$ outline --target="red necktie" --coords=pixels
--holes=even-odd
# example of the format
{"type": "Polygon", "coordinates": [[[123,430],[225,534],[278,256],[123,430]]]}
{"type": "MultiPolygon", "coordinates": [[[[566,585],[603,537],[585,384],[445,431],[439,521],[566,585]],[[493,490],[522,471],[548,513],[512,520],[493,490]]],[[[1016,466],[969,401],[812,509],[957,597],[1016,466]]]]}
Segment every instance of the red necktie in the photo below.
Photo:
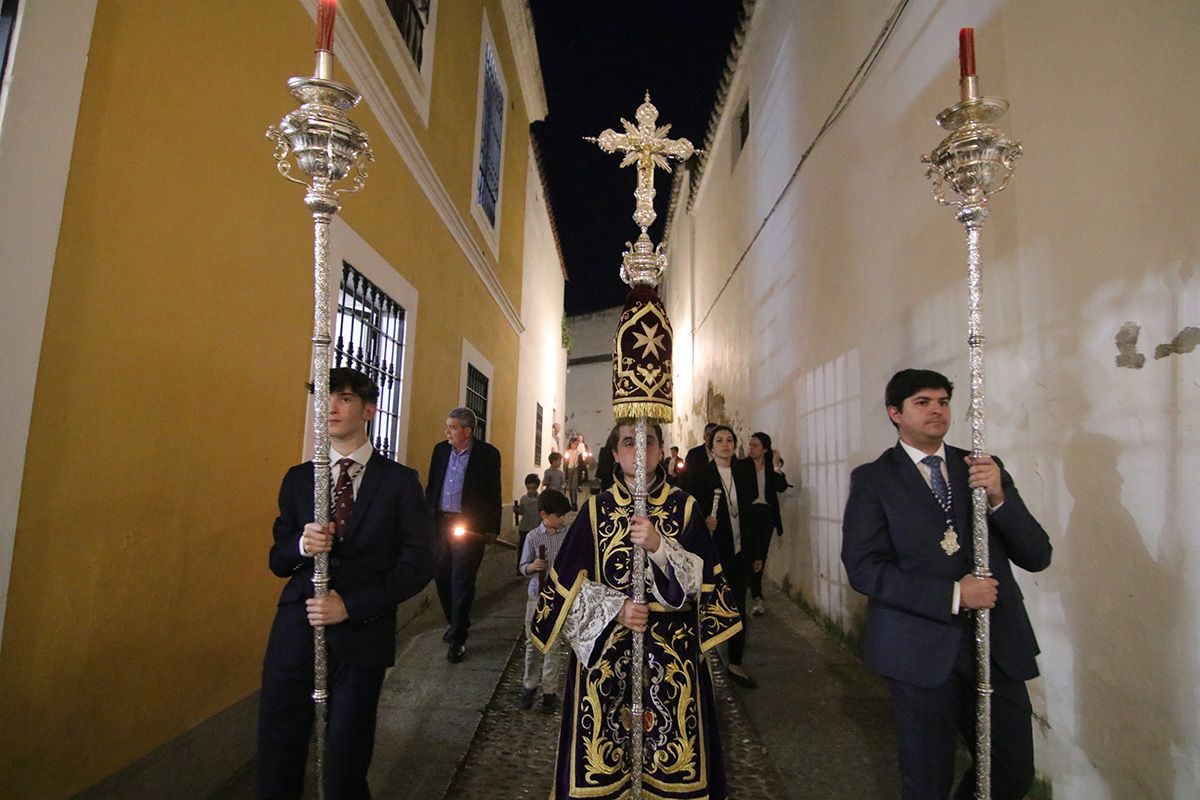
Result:
{"type": "Polygon", "coordinates": [[[351,475],[351,468],[357,465],[353,459],[346,458],[339,461],[340,473],[334,490],[333,501],[333,518],[336,536],[340,540],[344,539],[349,526],[354,507],[353,479],[351,475]]]}

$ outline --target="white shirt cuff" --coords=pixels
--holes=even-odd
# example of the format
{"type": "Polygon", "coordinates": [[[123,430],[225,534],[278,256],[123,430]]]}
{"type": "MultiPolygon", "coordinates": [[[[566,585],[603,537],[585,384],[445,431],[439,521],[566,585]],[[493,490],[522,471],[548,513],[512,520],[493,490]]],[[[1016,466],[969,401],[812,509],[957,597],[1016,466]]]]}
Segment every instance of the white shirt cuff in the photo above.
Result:
{"type": "Polygon", "coordinates": [[[960,583],[956,581],[953,587],[952,609],[952,614],[956,615],[960,613],[961,597],[961,587],[960,583]]]}

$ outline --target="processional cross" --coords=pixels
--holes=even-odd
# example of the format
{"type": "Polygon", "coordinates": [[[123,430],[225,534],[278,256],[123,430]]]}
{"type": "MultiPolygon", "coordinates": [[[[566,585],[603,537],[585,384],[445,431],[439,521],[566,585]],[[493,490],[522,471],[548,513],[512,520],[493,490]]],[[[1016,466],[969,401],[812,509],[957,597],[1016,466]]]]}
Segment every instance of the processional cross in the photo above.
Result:
{"type": "MultiPolygon", "coordinates": [[[[688,139],[669,139],[670,125],[657,126],[658,111],[647,94],[635,113],[637,126],[622,118],[623,134],[608,128],[597,137],[588,139],[607,153],[623,152],[621,167],[637,165],[635,221],[642,231],[622,256],[621,279],[631,287],[614,339],[613,374],[613,409],[617,422],[634,420],[636,463],[631,489],[634,516],[648,516],[647,487],[647,428],[650,421],[671,423],[673,417],[672,332],[667,313],[655,291],[668,260],[662,244],[655,248],[646,231],[657,217],[653,205],[655,167],[670,172],[669,158],[685,160],[697,152],[688,139]]],[[[654,711],[644,709],[644,687],[645,645],[642,633],[633,630],[631,640],[629,742],[631,800],[642,800],[644,732],[654,727],[654,711]]],[[[646,556],[641,546],[631,547],[630,597],[638,605],[646,602],[646,556]]]]}
{"type": "Polygon", "coordinates": [[[683,161],[698,152],[687,138],[671,139],[667,137],[672,125],[657,126],[658,110],[651,102],[648,91],[643,102],[635,112],[636,127],[624,118],[620,119],[626,133],[618,133],[611,128],[604,131],[597,137],[587,137],[587,141],[596,143],[606,154],[620,151],[625,154],[620,167],[637,164],[636,208],[633,218],[644,233],[657,217],[652,204],[655,196],[653,171],[656,167],[671,173],[668,157],[683,161]]]}

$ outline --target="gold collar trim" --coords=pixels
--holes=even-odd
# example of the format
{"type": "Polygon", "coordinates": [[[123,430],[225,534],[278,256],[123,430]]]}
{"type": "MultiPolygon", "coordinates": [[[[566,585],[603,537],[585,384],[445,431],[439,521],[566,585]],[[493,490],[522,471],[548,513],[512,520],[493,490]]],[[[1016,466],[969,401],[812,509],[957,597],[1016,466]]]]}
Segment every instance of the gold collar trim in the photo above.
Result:
{"type": "MultiPolygon", "coordinates": [[[[632,504],[633,499],[631,493],[621,480],[616,480],[613,485],[611,491],[618,506],[624,507],[632,504]]],[[[667,481],[661,480],[657,489],[653,489],[648,498],[648,504],[655,506],[663,505],[673,488],[667,481]]]]}

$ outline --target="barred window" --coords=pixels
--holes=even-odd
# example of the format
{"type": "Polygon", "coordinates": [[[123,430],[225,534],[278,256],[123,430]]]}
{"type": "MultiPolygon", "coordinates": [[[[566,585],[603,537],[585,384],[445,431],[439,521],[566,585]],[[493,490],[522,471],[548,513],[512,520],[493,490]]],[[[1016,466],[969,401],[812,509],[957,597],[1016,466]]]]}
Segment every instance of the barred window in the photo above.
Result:
{"type": "Polygon", "coordinates": [[[540,403],[536,405],[535,432],[535,439],[534,460],[535,466],[541,466],[542,462],[542,446],[543,408],[540,403]]]}
{"type": "Polygon", "coordinates": [[[377,412],[367,429],[368,436],[381,455],[394,459],[401,409],[405,309],[348,263],[344,262],[336,318],[332,359],[334,367],[343,366],[358,369],[375,381],[379,388],[377,412]]]}
{"type": "Polygon", "coordinates": [[[496,223],[496,209],[499,197],[504,104],[505,99],[494,50],[490,41],[485,45],[484,62],[484,83],[482,125],[476,193],[476,201],[483,210],[493,228],[496,223]]]}
{"type": "Polygon", "coordinates": [[[486,441],[486,425],[489,381],[487,377],[472,364],[468,363],[465,406],[474,412],[477,418],[477,426],[475,430],[475,437],[482,441],[486,441]]]}
{"type": "Polygon", "coordinates": [[[421,69],[422,64],[424,37],[429,20],[430,0],[386,0],[386,5],[409,51],[418,70],[421,69]]]}
{"type": "Polygon", "coordinates": [[[18,0],[0,0],[0,80],[6,74],[10,52],[11,41],[17,13],[18,0]]]}

